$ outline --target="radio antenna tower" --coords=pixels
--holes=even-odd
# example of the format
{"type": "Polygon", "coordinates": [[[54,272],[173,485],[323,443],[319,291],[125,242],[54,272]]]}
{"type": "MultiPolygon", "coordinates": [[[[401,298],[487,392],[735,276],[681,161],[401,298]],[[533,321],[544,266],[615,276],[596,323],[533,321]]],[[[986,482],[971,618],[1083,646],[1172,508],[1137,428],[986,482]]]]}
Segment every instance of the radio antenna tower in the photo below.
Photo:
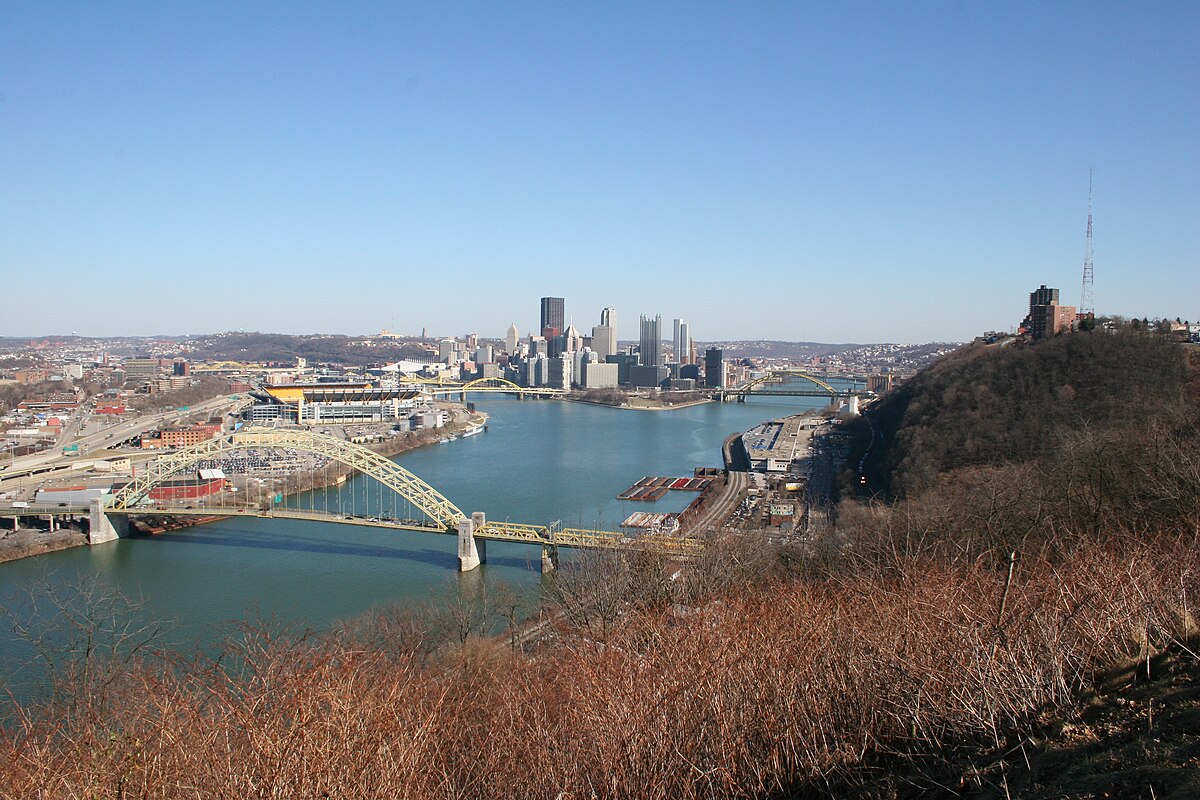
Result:
{"type": "Polygon", "coordinates": [[[1089,169],[1089,192],[1085,255],[1083,265],[1081,296],[1078,314],[1082,320],[1094,315],[1093,259],[1092,214],[1092,170],[1089,169]]]}

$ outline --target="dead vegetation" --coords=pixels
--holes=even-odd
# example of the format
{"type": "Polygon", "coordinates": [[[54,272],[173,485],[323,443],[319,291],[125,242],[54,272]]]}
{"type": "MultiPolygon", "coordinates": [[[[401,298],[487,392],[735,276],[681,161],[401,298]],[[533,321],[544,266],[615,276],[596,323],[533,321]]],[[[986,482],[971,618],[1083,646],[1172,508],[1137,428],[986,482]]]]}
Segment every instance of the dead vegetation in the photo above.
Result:
{"type": "Polygon", "coordinates": [[[1050,548],[1023,554],[1011,572],[982,563],[932,557],[807,577],[785,570],[748,585],[732,552],[711,592],[688,592],[685,604],[652,564],[618,567],[625,577],[603,582],[625,601],[614,618],[612,598],[578,592],[551,642],[528,652],[470,634],[431,649],[430,628],[406,614],[319,640],[250,625],[215,658],[187,662],[144,658],[133,669],[102,669],[92,652],[87,703],[68,693],[5,730],[0,785],[12,797],[739,797],[822,793],[853,786],[874,795],[894,774],[917,780],[941,749],[970,742],[997,748],[1041,710],[1068,703],[1113,665],[1138,663],[1195,634],[1193,600],[1200,588],[1200,558],[1195,534],[1188,536],[1109,536],[1064,558],[1050,548]]]}

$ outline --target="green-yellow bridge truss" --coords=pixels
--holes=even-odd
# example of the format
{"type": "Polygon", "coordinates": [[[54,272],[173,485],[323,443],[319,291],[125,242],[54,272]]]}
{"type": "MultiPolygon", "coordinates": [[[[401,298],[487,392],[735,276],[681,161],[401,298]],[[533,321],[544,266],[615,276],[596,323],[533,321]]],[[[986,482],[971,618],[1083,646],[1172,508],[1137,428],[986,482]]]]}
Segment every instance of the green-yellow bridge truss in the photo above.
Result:
{"type": "MultiPolygon", "coordinates": [[[[429,484],[391,460],[360,445],[336,437],[300,428],[250,428],[217,437],[163,456],[148,464],[141,474],[114,494],[104,508],[105,514],[145,514],[247,516],[311,520],[459,535],[461,560],[466,546],[472,555],[476,551],[474,539],[511,541],[543,546],[545,556],[558,547],[643,550],[682,556],[694,554],[700,547],[699,540],[686,537],[650,535],[631,537],[615,532],[575,528],[562,528],[509,522],[487,521],[482,514],[467,515],[429,484]],[[250,504],[190,507],[150,504],[146,500],[153,489],[201,462],[229,452],[251,448],[288,448],[330,459],[373,478],[422,512],[423,520],[398,520],[356,517],[327,511],[250,504]]],[[[469,554],[463,564],[469,563],[473,556],[469,554]]]]}
{"type": "Polygon", "coordinates": [[[838,388],[821,378],[803,370],[789,369],[777,369],[741,385],[721,390],[721,399],[735,398],[742,401],[748,396],[826,396],[831,398],[848,397],[862,392],[854,389],[838,388]],[[773,388],[773,384],[787,378],[800,378],[808,381],[817,388],[813,390],[773,388]]]}
{"type": "Polygon", "coordinates": [[[447,395],[471,393],[498,393],[515,394],[521,397],[562,397],[568,393],[563,389],[546,387],[523,387],[504,378],[480,378],[468,382],[450,381],[439,378],[406,378],[405,382],[417,385],[433,395],[447,395]]]}

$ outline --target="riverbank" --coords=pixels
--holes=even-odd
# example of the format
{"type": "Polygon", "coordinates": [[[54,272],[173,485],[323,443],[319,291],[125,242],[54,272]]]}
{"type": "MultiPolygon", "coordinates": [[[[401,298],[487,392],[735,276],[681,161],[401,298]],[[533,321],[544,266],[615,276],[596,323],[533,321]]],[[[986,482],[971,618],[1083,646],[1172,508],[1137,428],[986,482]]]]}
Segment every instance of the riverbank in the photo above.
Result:
{"type": "Polygon", "coordinates": [[[88,544],[86,535],[80,531],[68,528],[53,531],[38,529],[22,528],[15,531],[7,531],[0,540],[0,563],[6,562],[63,550],[88,544]]]}

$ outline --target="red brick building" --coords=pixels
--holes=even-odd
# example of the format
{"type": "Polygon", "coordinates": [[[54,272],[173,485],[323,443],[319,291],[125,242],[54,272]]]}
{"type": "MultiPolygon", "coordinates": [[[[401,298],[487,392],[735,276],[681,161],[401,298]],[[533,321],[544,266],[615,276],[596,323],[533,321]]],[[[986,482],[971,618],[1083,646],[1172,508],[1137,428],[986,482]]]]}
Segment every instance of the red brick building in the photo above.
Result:
{"type": "Polygon", "coordinates": [[[193,478],[165,482],[150,490],[148,495],[151,500],[160,502],[177,500],[198,499],[219,493],[224,487],[226,482],[224,478],[203,479],[193,478]]]}
{"type": "Polygon", "coordinates": [[[163,430],[159,438],[161,442],[160,447],[185,447],[209,440],[221,432],[221,424],[198,424],[187,428],[174,428],[163,430]]]}

